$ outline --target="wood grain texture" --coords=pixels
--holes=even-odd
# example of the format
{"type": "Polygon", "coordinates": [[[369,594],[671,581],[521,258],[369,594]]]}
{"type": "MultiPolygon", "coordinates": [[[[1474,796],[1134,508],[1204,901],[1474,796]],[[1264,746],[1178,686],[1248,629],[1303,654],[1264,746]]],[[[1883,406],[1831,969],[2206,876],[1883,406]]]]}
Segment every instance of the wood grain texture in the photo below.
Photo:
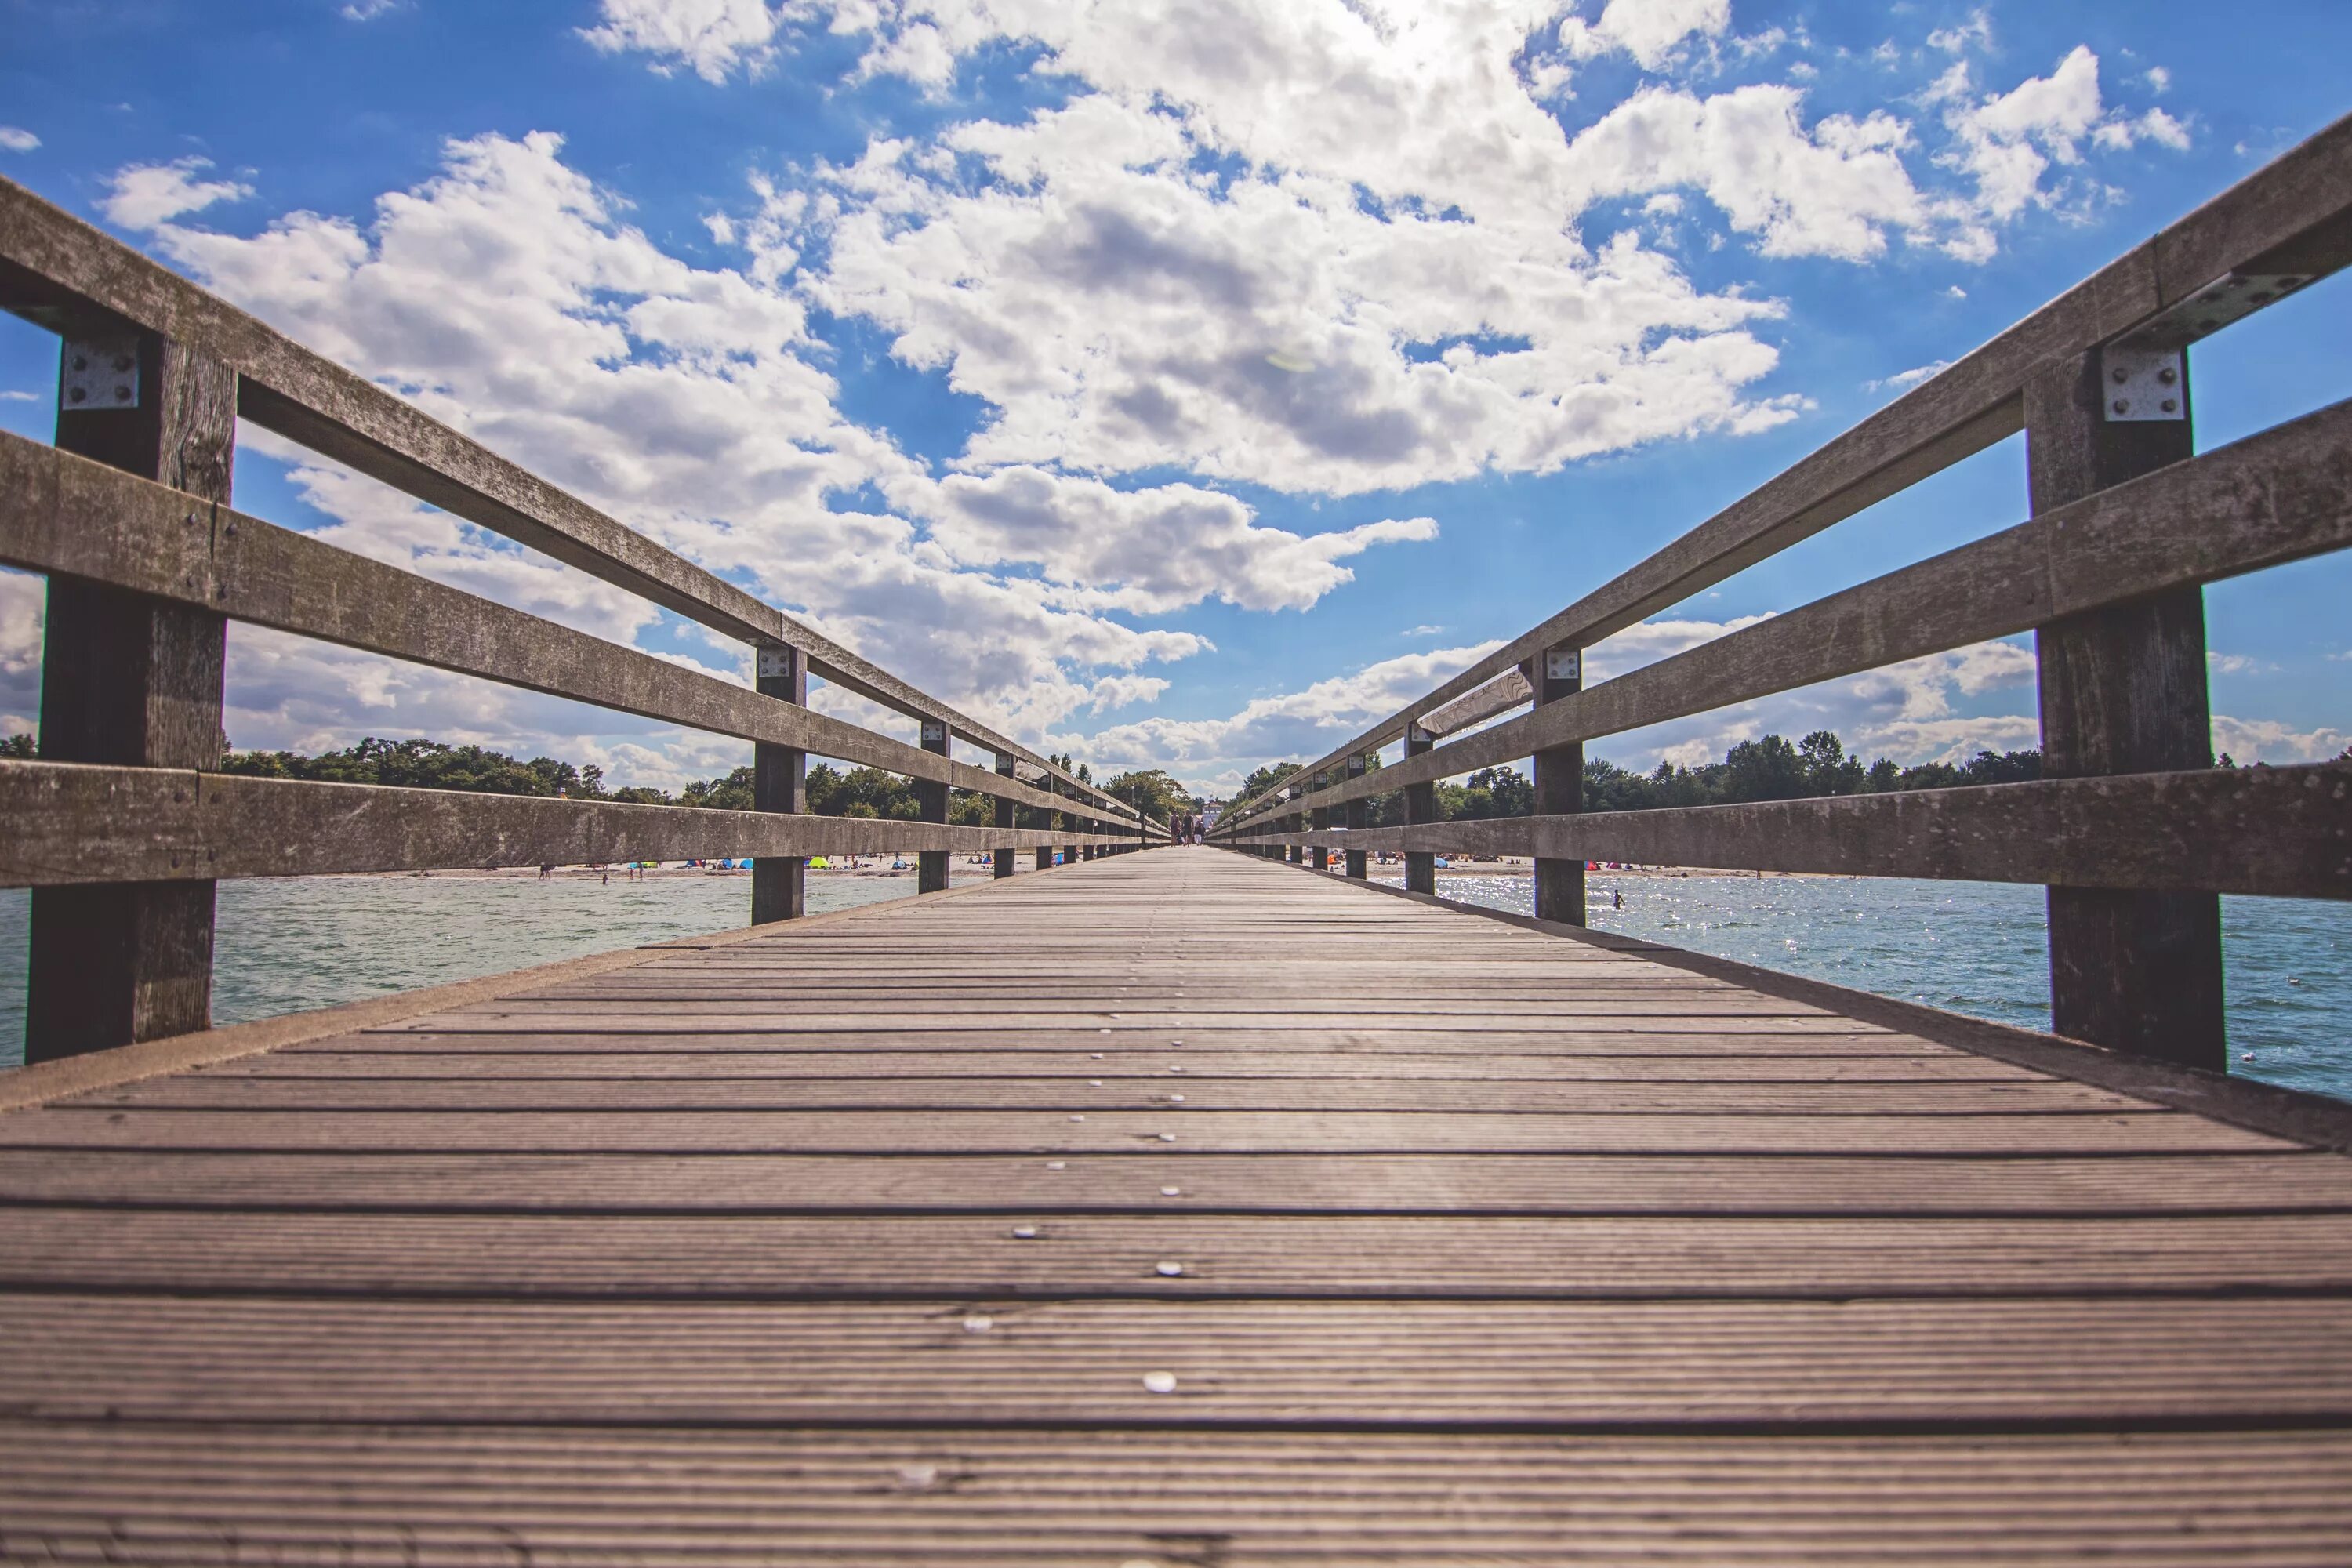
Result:
{"type": "MultiPolygon", "coordinates": [[[[1306,767],[1310,773],[1359,751],[1374,750],[1400,737],[1416,716],[1435,713],[1549,647],[1570,642],[1587,647],[2014,434],[2023,426],[2023,389],[2042,366],[2106,343],[2231,271],[2286,270],[2308,279],[2326,276],[2352,261],[2352,119],[2326,128],[1900,397],[1667,546],[1306,767]]],[[[1242,799],[1227,808],[1235,826],[1261,808],[1261,800],[1242,799]]]]}
{"type": "Polygon", "coordinates": [[[2152,773],[1727,805],[1450,822],[1429,826],[1302,835],[1244,834],[1239,844],[1314,842],[1389,851],[1515,855],[1865,876],[2043,883],[2093,889],[2173,889],[2339,900],[2352,897],[2352,763],[2327,763],[2301,767],[2152,773]]]}
{"type": "Polygon", "coordinates": [[[51,326],[90,320],[132,326],[173,341],[223,364],[236,376],[236,415],[467,521],[504,534],[702,625],[751,643],[785,643],[806,653],[818,675],[898,712],[940,720],[979,746],[1013,752],[1037,771],[1062,781],[1107,816],[1129,816],[1132,809],[1073,779],[1035,753],[873,665],[850,650],[501,457],[380,386],[301,346],[277,331],[12,182],[0,179],[0,306],[51,326]]]}
{"type": "Polygon", "coordinates": [[[555,864],[569,865],[743,856],[873,855],[934,847],[966,852],[1037,844],[1042,836],[1029,831],[320,783],[146,768],[88,767],[66,763],[0,762],[0,809],[13,829],[0,843],[0,886],[35,886],[555,864]]]}
{"type": "Polygon", "coordinates": [[[2351,1542],[2352,1160],[1977,1050],[1924,1008],[1877,1020],[1597,940],[1570,942],[1234,854],[1182,847],[646,952],[623,965],[521,976],[419,1016],[0,1114],[0,1537],[9,1551],[196,1561],[233,1536],[239,1552],[467,1562],[487,1520],[535,1559],[1200,1564],[1556,1561],[2067,1561],[2322,1563],[2351,1542]]]}
{"type": "MultiPolygon", "coordinates": [[[[6,433],[0,433],[0,563],[48,574],[69,593],[122,590],[233,619],[771,746],[830,757],[1036,805],[1073,804],[1005,774],[961,763],[892,738],[507,606],[225,508],[205,512],[201,527],[171,489],[6,433]]],[[[1088,807],[1088,821],[1115,821],[1131,813],[1097,813],[1088,807]]],[[[131,757],[73,755],[66,761],[137,761],[131,757]]],[[[219,755],[216,717],[205,763],[219,755]]]]}

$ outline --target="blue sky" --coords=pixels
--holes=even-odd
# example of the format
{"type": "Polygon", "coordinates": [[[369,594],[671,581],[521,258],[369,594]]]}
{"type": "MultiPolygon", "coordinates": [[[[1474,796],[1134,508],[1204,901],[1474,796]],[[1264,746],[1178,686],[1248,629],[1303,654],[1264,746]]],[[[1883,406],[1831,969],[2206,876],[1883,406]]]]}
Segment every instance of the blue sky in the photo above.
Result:
{"type": "MultiPolygon", "coordinates": [[[[1259,761],[1317,752],[1647,553],[2343,110],[2352,6],[2304,0],[2229,30],[2187,4],[1800,4],[1783,0],[548,0],[491,6],[447,0],[0,0],[0,170],[1024,740],[1223,790],[1259,761]]],[[[315,750],[367,733],[430,734],[602,762],[619,781],[671,784],[743,761],[744,747],[240,628],[232,637],[232,742],[315,750]]],[[[245,508],[614,638],[740,677],[740,649],[249,430],[236,476],[245,508]]],[[[1834,726],[1863,752],[1910,761],[2034,741],[2030,651],[2011,642],[1597,743],[1629,764],[1714,754],[1744,735],[1834,726]]],[[[2345,747],[2352,572],[2322,561],[2210,594],[2217,746],[2284,763],[2345,747]]],[[[1593,668],[1618,671],[2021,519],[2021,443],[2012,441],[1604,645],[1593,668]]],[[[2352,349],[2340,279],[2222,335],[2195,359],[2200,445],[2214,446],[2346,395],[2352,349]]],[[[0,426],[46,438],[54,415],[55,341],[0,322],[0,426]]],[[[30,724],[37,693],[38,584],[0,578],[0,724],[30,724]]]]}

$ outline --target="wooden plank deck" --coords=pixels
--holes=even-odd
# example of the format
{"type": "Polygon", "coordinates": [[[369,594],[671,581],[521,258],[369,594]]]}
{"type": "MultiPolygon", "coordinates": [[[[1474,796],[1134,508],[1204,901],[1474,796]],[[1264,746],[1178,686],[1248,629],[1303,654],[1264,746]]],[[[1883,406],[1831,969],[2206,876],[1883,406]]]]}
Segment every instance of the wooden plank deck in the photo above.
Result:
{"type": "Polygon", "coordinates": [[[2264,1128],[1959,1048],[1966,1030],[1896,1027],[1645,956],[1443,910],[1240,855],[1179,849],[1124,857],[715,943],[653,951],[642,963],[0,1115],[0,1560],[126,1563],[741,1563],[1236,1568],[1256,1563],[2063,1563],[2339,1564],[2352,1560],[2352,1162],[2264,1128]]]}

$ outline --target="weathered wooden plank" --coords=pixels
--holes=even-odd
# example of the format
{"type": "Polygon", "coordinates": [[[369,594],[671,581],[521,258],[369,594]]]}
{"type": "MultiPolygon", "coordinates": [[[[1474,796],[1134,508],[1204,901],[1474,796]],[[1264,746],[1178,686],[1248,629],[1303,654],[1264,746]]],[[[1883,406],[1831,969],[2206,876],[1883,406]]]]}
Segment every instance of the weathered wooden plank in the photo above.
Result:
{"type": "Polygon", "coordinates": [[[1222,1568],[1332,1563],[1789,1563],[1840,1561],[2057,1565],[2097,1556],[2159,1568],[2325,1564],[2352,1525],[2352,1438],[2335,1431],[1788,1437],[1058,1431],[711,1431],[15,1422],[0,1424],[0,1465],[24,1483],[0,1545],[26,1561],[320,1562],[404,1568],[421,1556],[450,1567],[675,1559],[681,1546],[681,1478],[690,1478],[693,1559],[716,1565],[1019,1568],[1201,1563],[1204,1542],[1222,1568]]]}
{"type": "Polygon", "coordinates": [[[1842,1083],[1656,1081],[1580,1082],[1238,1079],[1203,1077],[1178,1064],[1157,1074],[1085,1078],[339,1078],[179,1075],[78,1097],[59,1108],[121,1107],[212,1110],[739,1112],[827,1110],[1145,1112],[1167,1109],[1192,1113],[1278,1111],[1633,1115],[1667,1114],[1982,1116],[2146,1110],[2146,1103],[2115,1092],[2062,1081],[1842,1083]]]}
{"type": "Polygon", "coordinates": [[[971,1302],[836,1304],[377,1302],[40,1294],[0,1296],[0,1415],[13,1418],[627,1423],[1034,1424],[1041,1410],[1069,1425],[1194,1426],[1233,1422],[1572,1430],[1638,1426],[2221,1421],[2352,1421],[2352,1314],[2340,1300],[2261,1298],[1806,1302],[983,1302],[992,1328],[966,1330],[971,1302]],[[1173,1379],[1167,1394],[1145,1387],[1155,1371],[1173,1379]]]}
{"type": "Polygon", "coordinates": [[[2303,1152],[1971,1157],[1922,1155],[1252,1154],[1129,1152],[1049,1159],[1033,1155],[570,1154],[284,1152],[0,1148],[0,1203],[316,1211],[645,1213],[1141,1213],[1607,1215],[2069,1215],[2352,1212],[2352,1163],[2303,1152]]]}
{"type": "Polygon", "coordinates": [[[522,1215],[191,1212],[44,1206],[0,1207],[0,1289],[544,1300],[1804,1300],[2352,1292],[2352,1214],[2075,1219],[1630,1216],[1573,1217],[1129,1215],[522,1215]]]}
{"type": "Polygon", "coordinates": [[[574,864],[727,856],[872,855],[936,845],[964,853],[1038,842],[1043,836],[1026,831],[292,781],[160,769],[0,761],[0,810],[12,830],[0,843],[0,886],[35,886],[545,864],[574,864]]]}
{"type": "Polygon", "coordinates": [[[2326,763],[2303,767],[2153,773],[1728,805],[1470,821],[1344,834],[1245,836],[1240,843],[1320,840],[1381,850],[1528,855],[1865,876],[2042,883],[2096,889],[2182,889],[2308,898],[2352,899],[2352,764],[2326,763]]]}
{"type": "Polygon", "coordinates": [[[1614,733],[2019,632],[2125,602],[2352,546],[2352,403],[2343,403],[2042,513],[2032,520],[1630,672],[1425,754],[1410,755],[1368,780],[1336,786],[1340,794],[1393,789],[1516,760],[1549,746],[1614,733]]]}
{"type": "Polygon", "coordinates": [[[0,562],[74,582],[110,585],[249,623],[787,750],[808,752],[969,789],[983,788],[1033,804],[1058,799],[1043,791],[756,691],[437,583],[299,532],[222,509],[201,528],[185,525],[186,500],[167,488],[0,431],[0,562]]]}
{"type": "Polygon", "coordinates": [[[1546,1114],[1243,1111],[709,1111],[684,1113],[611,1111],[245,1111],[42,1108],[0,1117],[0,1148],[569,1152],[1034,1153],[1042,1156],[1118,1152],[1425,1152],[1773,1154],[1874,1152],[2042,1155],[2284,1151],[2294,1144],[2197,1117],[2167,1111],[2073,1114],[1863,1115],[1546,1114]]]}

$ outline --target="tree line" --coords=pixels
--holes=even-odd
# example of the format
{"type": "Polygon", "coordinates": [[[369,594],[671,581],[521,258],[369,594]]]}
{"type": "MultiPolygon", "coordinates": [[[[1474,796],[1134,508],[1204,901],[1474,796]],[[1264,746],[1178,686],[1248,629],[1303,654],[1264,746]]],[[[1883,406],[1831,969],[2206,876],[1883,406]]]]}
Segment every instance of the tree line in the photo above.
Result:
{"type": "MultiPolygon", "coordinates": [[[[1882,757],[1866,766],[1834,732],[1822,729],[1793,743],[1775,733],[1733,745],[1722,761],[1692,766],[1663,762],[1650,773],[1636,773],[1603,759],[1588,759],[1583,768],[1583,806],[1591,811],[1633,810],[1942,788],[2036,780],[2042,775],[2039,749],[1997,752],[1985,749],[1964,763],[1927,763],[1904,767],[1882,757]]],[[[1535,792],[1529,776],[1513,768],[1495,766],[1436,785],[1438,814],[1441,820],[1471,820],[1533,815],[1535,792]]],[[[1368,810],[1370,826],[1403,826],[1402,792],[1372,795],[1368,810]]],[[[1243,784],[1242,799],[1298,773],[1298,763],[1282,763],[1257,769],[1243,784]]],[[[1372,757],[1369,768],[1378,772],[1380,760],[1372,757]]],[[[2225,753],[2219,765],[2234,765],[2225,753]]]]}
{"type": "MultiPolygon", "coordinates": [[[[645,785],[608,788],[601,767],[541,756],[528,761],[477,745],[453,745],[421,738],[396,741],[370,737],[349,748],[309,755],[289,751],[231,752],[221,771],[252,776],[720,809],[752,810],[754,770],[749,766],[685,784],[676,795],[645,785]]],[[[919,820],[919,800],[913,782],[875,766],[839,768],[819,762],[805,771],[805,796],[812,814],[864,819],[919,820]]],[[[1161,821],[1199,809],[1199,803],[1162,770],[1123,773],[1101,784],[1103,791],[1161,821]]],[[[993,826],[995,800],[983,793],[950,788],[949,821],[964,826],[993,826]]],[[[1081,782],[1092,782],[1090,768],[1059,753],[1047,759],[1081,782]]],[[[21,752],[11,746],[13,754],[32,755],[30,738],[25,736],[21,752]]]]}

